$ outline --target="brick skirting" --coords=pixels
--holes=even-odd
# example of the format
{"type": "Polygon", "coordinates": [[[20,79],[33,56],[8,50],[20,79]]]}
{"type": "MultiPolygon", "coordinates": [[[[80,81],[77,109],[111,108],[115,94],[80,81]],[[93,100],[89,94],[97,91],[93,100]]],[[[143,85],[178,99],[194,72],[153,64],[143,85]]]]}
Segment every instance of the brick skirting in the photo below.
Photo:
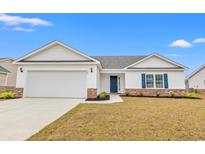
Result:
{"type": "Polygon", "coordinates": [[[87,88],[87,98],[92,98],[90,99],[97,98],[97,89],[95,88],[87,88]]]}
{"type": "Polygon", "coordinates": [[[198,93],[203,93],[204,94],[205,93],[205,89],[193,89],[195,90],[190,90],[190,92],[194,91],[198,93]]]}
{"type": "Polygon", "coordinates": [[[163,96],[185,96],[187,92],[187,90],[185,89],[125,89],[125,93],[130,96],[158,96],[156,95],[163,96]]]}
{"type": "Polygon", "coordinates": [[[18,88],[10,86],[0,86],[0,94],[7,91],[11,91],[15,93],[16,94],[16,98],[17,97],[20,98],[18,97],[23,97],[23,88],[18,88]]]}

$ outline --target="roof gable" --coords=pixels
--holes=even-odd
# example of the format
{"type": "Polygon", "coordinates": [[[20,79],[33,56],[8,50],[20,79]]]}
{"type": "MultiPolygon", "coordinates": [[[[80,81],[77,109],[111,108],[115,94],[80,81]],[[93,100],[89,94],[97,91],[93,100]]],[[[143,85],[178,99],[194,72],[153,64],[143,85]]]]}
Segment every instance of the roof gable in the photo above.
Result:
{"type": "Polygon", "coordinates": [[[9,73],[11,72],[2,66],[0,66],[0,73],[9,73]]]}
{"type": "Polygon", "coordinates": [[[50,43],[49,44],[38,49],[14,61],[16,62],[13,63],[24,62],[54,62],[58,61],[69,62],[76,62],[74,61],[81,62],[96,62],[98,61],[94,59],[72,48],[60,42],[56,41],[50,43]]]}
{"type": "Polygon", "coordinates": [[[192,78],[194,76],[200,72],[205,69],[205,64],[201,66],[189,75],[187,78],[188,79],[192,78]]]}
{"type": "Polygon", "coordinates": [[[24,61],[62,61],[60,60],[64,61],[68,60],[69,61],[78,61],[91,60],[89,59],[88,58],[78,54],[58,44],[55,44],[43,50],[42,51],[35,54],[24,59],[24,61]]]}
{"type": "Polygon", "coordinates": [[[185,69],[186,67],[171,60],[158,54],[155,53],[148,56],[141,60],[130,65],[125,68],[126,69],[147,69],[145,68],[153,69],[157,68],[158,69],[164,69],[162,68],[171,69],[185,69]]]}

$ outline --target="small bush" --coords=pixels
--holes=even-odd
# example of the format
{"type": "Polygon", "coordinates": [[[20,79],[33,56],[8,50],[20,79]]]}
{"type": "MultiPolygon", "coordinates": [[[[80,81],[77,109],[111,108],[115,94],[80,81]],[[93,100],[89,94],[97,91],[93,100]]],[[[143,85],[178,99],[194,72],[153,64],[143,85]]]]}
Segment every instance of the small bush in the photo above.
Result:
{"type": "Polygon", "coordinates": [[[189,92],[189,94],[188,92],[186,96],[189,97],[196,97],[196,93],[194,92],[189,92]]]}
{"type": "Polygon", "coordinates": [[[0,98],[5,99],[14,98],[15,97],[15,93],[10,91],[6,91],[8,92],[4,92],[0,94],[0,98]]]}
{"type": "Polygon", "coordinates": [[[190,93],[198,93],[197,89],[191,88],[189,88],[188,91],[190,93]]]}
{"type": "Polygon", "coordinates": [[[107,97],[110,95],[105,92],[101,92],[99,95],[99,99],[103,100],[107,98],[107,97]]]}
{"type": "Polygon", "coordinates": [[[157,97],[161,96],[160,95],[160,91],[157,91],[156,94],[157,97]]]}
{"type": "Polygon", "coordinates": [[[169,93],[171,97],[174,97],[175,95],[176,94],[172,91],[169,92],[169,93]]]}
{"type": "Polygon", "coordinates": [[[139,96],[143,97],[144,95],[140,90],[139,96]]]}

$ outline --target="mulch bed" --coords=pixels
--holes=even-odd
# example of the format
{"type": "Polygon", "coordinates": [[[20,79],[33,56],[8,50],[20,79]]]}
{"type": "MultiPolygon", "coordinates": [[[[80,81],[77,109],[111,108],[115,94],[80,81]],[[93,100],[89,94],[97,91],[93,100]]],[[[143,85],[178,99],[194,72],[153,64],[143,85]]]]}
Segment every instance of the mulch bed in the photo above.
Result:
{"type": "Polygon", "coordinates": [[[99,96],[96,98],[87,98],[86,101],[101,101],[110,100],[110,95],[109,95],[104,99],[100,99],[99,96]]]}
{"type": "Polygon", "coordinates": [[[203,99],[199,97],[195,97],[181,96],[139,96],[125,95],[119,95],[122,97],[138,97],[151,98],[170,98],[183,99],[203,99]]]}

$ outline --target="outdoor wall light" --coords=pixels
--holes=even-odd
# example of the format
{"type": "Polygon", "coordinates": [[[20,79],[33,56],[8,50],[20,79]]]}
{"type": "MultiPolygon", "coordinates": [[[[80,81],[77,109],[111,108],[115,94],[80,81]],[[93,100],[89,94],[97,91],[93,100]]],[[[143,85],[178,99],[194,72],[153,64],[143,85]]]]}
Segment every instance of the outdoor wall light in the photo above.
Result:
{"type": "Polygon", "coordinates": [[[93,72],[93,68],[90,68],[90,72],[92,73],[93,72]]]}
{"type": "Polygon", "coordinates": [[[20,72],[23,72],[23,68],[20,68],[20,72]]]}

